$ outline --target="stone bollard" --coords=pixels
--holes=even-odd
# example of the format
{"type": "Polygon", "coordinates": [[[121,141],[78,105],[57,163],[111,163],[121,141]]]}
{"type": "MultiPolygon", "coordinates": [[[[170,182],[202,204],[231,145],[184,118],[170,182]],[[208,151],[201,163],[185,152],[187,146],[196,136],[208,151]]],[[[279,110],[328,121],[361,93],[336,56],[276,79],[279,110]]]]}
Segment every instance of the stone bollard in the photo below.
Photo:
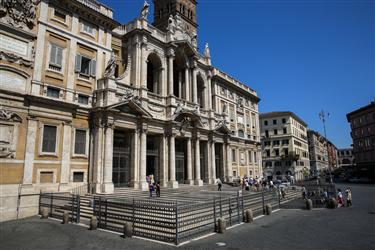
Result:
{"type": "Polygon", "coordinates": [[[245,209],[245,222],[248,223],[254,222],[253,221],[253,211],[251,209],[247,209],[246,211],[245,209]]]}
{"type": "Polygon", "coordinates": [[[313,206],[312,201],[311,199],[306,199],[305,203],[305,207],[307,210],[311,210],[313,206]]]}
{"type": "Polygon", "coordinates": [[[43,209],[42,207],[41,214],[41,219],[47,219],[49,215],[49,209],[44,207],[43,209]]]}
{"type": "Polygon", "coordinates": [[[338,204],[337,205],[337,200],[334,198],[330,198],[328,202],[328,208],[333,209],[337,208],[338,204]]]}
{"type": "Polygon", "coordinates": [[[62,224],[68,224],[69,222],[70,216],[68,211],[64,211],[63,215],[63,219],[62,224]]]}
{"type": "Polygon", "coordinates": [[[271,204],[267,204],[266,207],[266,215],[271,215],[272,211],[272,205],[271,204]]]}
{"type": "Polygon", "coordinates": [[[226,222],[224,218],[219,218],[218,221],[218,233],[222,233],[223,234],[226,230],[226,222]]]}
{"type": "Polygon", "coordinates": [[[98,223],[97,218],[96,216],[92,216],[90,220],[90,230],[97,230],[97,227],[98,223]]]}
{"type": "Polygon", "coordinates": [[[125,222],[123,230],[124,230],[124,238],[128,237],[132,237],[133,231],[132,227],[132,223],[128,222],[125,222]]]}

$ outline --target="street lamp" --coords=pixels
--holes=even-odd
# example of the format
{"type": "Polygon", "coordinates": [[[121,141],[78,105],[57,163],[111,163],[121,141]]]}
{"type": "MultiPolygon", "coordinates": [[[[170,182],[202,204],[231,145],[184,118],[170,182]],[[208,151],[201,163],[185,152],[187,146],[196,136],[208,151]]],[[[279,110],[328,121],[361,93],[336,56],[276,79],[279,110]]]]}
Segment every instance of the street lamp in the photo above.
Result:
{"type": "Polygon", "coordinates": [[[326,140],[327,154],[328,160],[327,158],[328,162],[328,167],[330,178],[330,183],[333,183],[331,171],[331,167],[329,161],[329,154],[328,141],[326,133],[326,129],[325,124],[326,118],[329,118],[330,114],[325,112],[324,111],[323,109],[319,114],[319,117],[323,123],[324,132],[324,136],[326,140]]]}

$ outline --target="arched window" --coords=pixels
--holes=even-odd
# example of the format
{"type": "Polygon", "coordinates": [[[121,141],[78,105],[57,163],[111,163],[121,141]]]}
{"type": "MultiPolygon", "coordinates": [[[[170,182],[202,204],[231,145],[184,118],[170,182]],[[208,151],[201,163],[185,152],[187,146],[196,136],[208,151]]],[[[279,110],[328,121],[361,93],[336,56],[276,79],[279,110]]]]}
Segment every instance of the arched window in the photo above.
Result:
{"type": "Polygon", "coordinates": [[[201,108],[205,108],[205,94],[204,96],[205,90],[205,86],[204,81],[201,75],[199,73],[197,76],[197,100],[200,107],[201,108]]]}
{"type": "Polygon", "coordinates": [[[162,66],[160,58],[154,53],[153,53],[148,56],[147,63],[147,87],[148,91],[158,94],[161,94],[161,86],[162,82],[161,71],[162,66]]]}

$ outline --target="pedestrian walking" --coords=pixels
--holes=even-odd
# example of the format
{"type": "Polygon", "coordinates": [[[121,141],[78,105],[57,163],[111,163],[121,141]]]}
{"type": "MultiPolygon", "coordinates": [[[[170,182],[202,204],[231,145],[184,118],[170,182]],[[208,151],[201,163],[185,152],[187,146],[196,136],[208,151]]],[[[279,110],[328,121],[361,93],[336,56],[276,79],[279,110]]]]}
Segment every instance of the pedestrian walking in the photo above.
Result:
{"type": "Polygon", "coordinates": [[[337,197],[338,207],[340,207],[344,206],[343,195],[341,189],[338,189],[337,197]]]}
{"type": "Polygon", "coordinates": [[[156,185],[156,190],[155,188],[156,192],[157,197],[160,197],[160,181],[158,181],[156,185]]]}
{"type": "Polygon", "coordinates": [[[222,185],[222,183],[219,177],[217,180],[218,187],[218,191],[221,191],[222,185]]]}
{"type": "Polygon", "coordinates": [[[345,194],[346,192],[346,197],[347,205],[348,207],[352,207],[352,194],[351,189],[350,187],[346,189],[345,194]]]}
{"type": "Polygon", "coordinates": [[[150,182],[149,185],[149,190],[150,196],[148,197],[152,198],[152,194],[154,190],[154,186],[153,183],[150,182]]]}

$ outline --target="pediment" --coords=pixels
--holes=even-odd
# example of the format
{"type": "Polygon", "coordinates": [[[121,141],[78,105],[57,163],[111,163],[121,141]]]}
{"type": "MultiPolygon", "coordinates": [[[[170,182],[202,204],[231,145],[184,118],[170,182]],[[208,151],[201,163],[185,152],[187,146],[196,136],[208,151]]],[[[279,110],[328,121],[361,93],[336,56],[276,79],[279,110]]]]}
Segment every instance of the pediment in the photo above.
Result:
{"type": "Polygon", "coordinates": [[[124,100],[109,106],[106,109],[108,110],[115,111],[123,113],[131,114],[140,115],[144,117],[152,117],[151,113],[150,113],[144,108],[141,105],[138,101],[132,100],[124,100]]]}
{"type": "Polygon", "coordinates": [[[199,115],[194,112],[186,110],[182,110],[176,115],[174,120],[178,122],[183,122],[190,121],[194,126],[199,127],[203,127],[203,123],[199,115]]]}

